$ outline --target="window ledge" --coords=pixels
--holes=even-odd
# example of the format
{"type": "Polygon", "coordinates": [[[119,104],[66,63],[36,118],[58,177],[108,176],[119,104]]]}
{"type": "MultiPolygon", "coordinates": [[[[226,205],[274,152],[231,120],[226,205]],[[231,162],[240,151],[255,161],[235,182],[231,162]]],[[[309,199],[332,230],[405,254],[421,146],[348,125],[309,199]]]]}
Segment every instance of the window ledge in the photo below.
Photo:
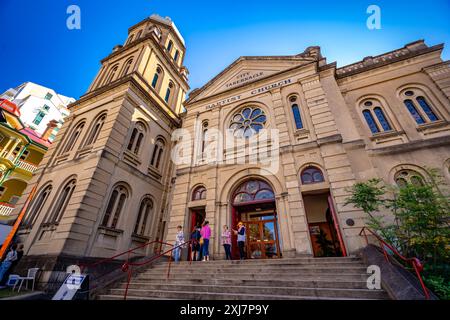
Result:
{"type": "Polygon", "coordinates": [[[90,153],[91,153],[92,150],[94,145],[92,144],[93,145],[86,146],[82,148],[78,151],[76,156],[77,158],[81,158],[85,156],[90,153]]]}
{"type": "Polygon", "coordinates": [[[305,128],[302,129],[297,129],[294,131],[294,135],[297,136],[301,136],[308,135],[310,132],[311,131],[305,128]]]}
{"type": "Polygon", "coordinates": [[[149,242],[150,238],[148,237],[136,234],[133,233],[131,237],[132,239],[132,241],[143,243],[145,243],[149,242]]]}
{"type": "Polygon", "coordinates": [[[206,199],[202,199],[200,200],[193,200],[189,201],[188,206],[188,208],[202,208],[206,207],[207,202],[206,199]]]}
{"type": "Polygon", "coordinates": [[[41,228],[45,231],[52,231],[56,230],[59,224],[60,223],[55,222],[53,223],[43,223],[41,226],[41,228]]]}
{"type": "Polygon", "coordinates": [[[372,135],[370,138],[370,140],[375,141],[386,139],[397,136],[399,136],[405,133],[404,131],[396,131],[392,130],[390,131],[377,133],[372,135]]]}
{"type": "Polygon", "coordinates": [[[67,161],[70,155],[70,152],[66,152],[60,155],[56,158],[55,162],[58,164],[62,162],[67,161]]]}
{"type": "Polygon", "coordinates": [[[100,226],[99,229],[100,234],[116,237],[117,237],[124,233],[124,231],[122,230],[108,227],[100,226]]]}
{"type": "Polygon", "coordinates": [[[128,150],[125,150],[124,155],[125,160],[126,160],[136,166],[138,166],[142,163],[141,162],[139,159],[138,155],[137,155],[133,153],[128,150]]]}
{"type": "Polygon", "coordinates": [[[437,121],[436,121],[424,124],[418,126],[417,130],[420,132],[425,131],[429,129],[439,128],[445,126],[449,124],[449,122],[445,120],[439,120],[437,121]]]}
{"type": "Polygon", "coordinates": [[[148,174],[154,178],[158,180],[162,179],[162,176],[159,170],[152,166],[149,166],[148,169],[148,174]]]}

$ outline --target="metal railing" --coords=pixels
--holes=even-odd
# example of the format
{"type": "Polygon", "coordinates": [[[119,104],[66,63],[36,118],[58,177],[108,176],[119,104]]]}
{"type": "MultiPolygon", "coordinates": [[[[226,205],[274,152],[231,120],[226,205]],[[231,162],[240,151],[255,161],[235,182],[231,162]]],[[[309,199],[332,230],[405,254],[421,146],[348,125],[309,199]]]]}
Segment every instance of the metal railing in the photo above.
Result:
{"type": "Polygon", "coordinates": [[[370,229],[364,226],[359,235],[364,236],[366,241],[366,244],[369,245],[369,240],[366,231],[370,233],[374,237],[378,240],[381,249],[386,260],[391,263],[389,256],[386,250],[386,247],[390,249],[398,258],[407,264],[410,264],[413,268],[421,286],[424,293],[426,299],[428,300],[430,299],[430,295],[428,290],[424,283],[421,273],[423,271],[424,267],[420,260],[415,257],[411,258],[407,258],[402,255],[399,251],[380,237],[380,236],[370,229]]]}
{"type": "MultiPolygon", "coordinates": [[[[144,249],[152,245],[156,245],[155,251],[158,257],[160,257],[163,250],[163,246],[168,246],[173,247],[173,245],[162,241],[157,240],[155,241],[148,242],[142,245],[128,250],[124,252],[120,253],[108,258],[102,259],[96,262],[88,264],[84,264],[80,265],[81,273],[86,273],[86,270],[92,274],[92,270],[94,270],[100,266],[105,264],[109,262],[117,262],[120,257],[126,256],[125,261],[120,268],[124,272],[124,271],[130,263],[131,255],[136,253],[136,251],[144,249]]],[[[118,269],[108,271],[108,275],[112,273],[118,269]]],[[[97,289],[97,287],[91,287],[90,290],[97,289]]]]}
{"type": "MultiPolygon", "coordinates": [[[[170,271],[172,259],[172,252],[177,249],[181,249],[191,244],[193,240],[188,240],[190,241],[185,242],[170,249],[154,257],[146,261],[142,262],[137,262],[133,263],[131,262],[126,262],[122,267],[122,272],[128,272],[127,283],[124,295],[124,300],[126,300],[128,295],[129,284],[130,284],[133,273],[133,267],[141,267],[149,264],[165,256],[169,255],[168,267],[167,274],[167,280],[170,276],[170,271]]],[[[189,253],[188,258],[191,264],[192,263],[191,256],[189,253]]]]}
{"type": "Polygon", "coordinates": [[[29,172],[34,173],[37,169],[38,167],[36,165],[29,163],[25,161],[18,160],[16,163],[16,166],[19,168],[29,172]]]}
{"type": "Polygon", "coordinates": [[[10,216],[15,207],[15,206],[5,203],[0,202],[0,216],[10,216]]]}

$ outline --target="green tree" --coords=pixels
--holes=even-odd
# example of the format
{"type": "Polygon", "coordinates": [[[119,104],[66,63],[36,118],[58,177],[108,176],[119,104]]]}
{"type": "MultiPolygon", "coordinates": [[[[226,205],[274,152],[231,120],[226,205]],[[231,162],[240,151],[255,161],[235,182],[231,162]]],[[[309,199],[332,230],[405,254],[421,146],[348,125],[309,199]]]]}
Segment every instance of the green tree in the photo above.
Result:
{"type": "Polygon", "coordinates": [[[436,289],[436,293],[444,299],[448,297],[450,278],[449,270],[450,234],[450,210],[449,199],[442,191],[444,185],[441,178],[436,174],[436,170],[428,170],[429,178],[429,183],[407,183],[399,187],[386,187],[380,179],[373,179],[366,182],[358,183],[350,188],[351,195],[347,200],[346,205],[351,204],[367,214],[367,226],[397,248],[403,255],[418,258],[426,265],[424,278],[429,286],[436,289]],[[392,215],[393,219],[387,219],[379,212],[382,208],[387,209],[392,215]]]}

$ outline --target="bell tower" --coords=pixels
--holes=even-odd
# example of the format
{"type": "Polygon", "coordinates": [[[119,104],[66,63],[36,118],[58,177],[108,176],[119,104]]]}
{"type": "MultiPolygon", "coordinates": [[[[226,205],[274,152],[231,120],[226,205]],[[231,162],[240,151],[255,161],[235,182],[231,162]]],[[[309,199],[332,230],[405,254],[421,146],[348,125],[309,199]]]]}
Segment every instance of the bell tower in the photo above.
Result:
{"type": "MultiPolygon", "coordinates": [[[[180,113],[184,111],[182,103],[189,88],[187,81],[188,71],[183,64],[186,51],[184,39],[170,18],[154,15],[129,28],[125,44],[115,46],[110,54],[101,61],[101,68],[88,90],[78,101],[69,106],[71,113],[17,206],[21,208],[33,187],[37,185],[37,192],[25,217],[24,223],[19,232],[20,239],[25,245],[25,261],[42,268],[49,277],[56,266],[74,260],[79,261],[91,257],[108,257],[162,237],[169,190],[174,168],[170,160],[171,133],[181,125],[180,113]]],[[[13,214],[19,214],[19,208],[13,214]]]]}

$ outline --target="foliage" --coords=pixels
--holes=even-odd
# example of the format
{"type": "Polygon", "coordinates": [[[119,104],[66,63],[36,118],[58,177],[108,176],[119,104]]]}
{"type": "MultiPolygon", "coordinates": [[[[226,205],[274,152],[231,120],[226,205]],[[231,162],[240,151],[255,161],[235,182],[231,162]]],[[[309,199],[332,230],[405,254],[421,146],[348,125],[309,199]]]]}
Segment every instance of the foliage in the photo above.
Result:
{"type": "Polygon", "coordinates": [[[316,238],[316,242],[319,246],[321,251],[319,255],[323,257],[330,257],[335,255],[335,251],[333,246],[333,242],[327,239],[327,235],[321,228],[316,238]]]}
{"type": "Polygon", "coordinates": [[[444,184],[434,170],[427,170],[430,177],[428,183],[408,183],[400,187],[385,187],[380,179],[375,179],[356,184],[350,189],[351,195],[347,200],[346,205],[351,204],[368,214],[367,225],[395,247],[405,256],[419,258],[427,267],[425,274],[429,286],[442,298],[448,298],[449,280],[448,274],[450,239],[450,213],[449,198],[443,195],[444,184]],[[382,208],[391,213],[391,219],[387,219],[380,212],[382,208]]]}
{"type": "Polygon", "coordinates": [[[424,280],[425,284],[428,288],[432,288],[433,292],[441,299],[446,300],[450,300],[450,282],[443,277],[441,276],[431,275],[429,276],[424,276],[424,280]]]}

